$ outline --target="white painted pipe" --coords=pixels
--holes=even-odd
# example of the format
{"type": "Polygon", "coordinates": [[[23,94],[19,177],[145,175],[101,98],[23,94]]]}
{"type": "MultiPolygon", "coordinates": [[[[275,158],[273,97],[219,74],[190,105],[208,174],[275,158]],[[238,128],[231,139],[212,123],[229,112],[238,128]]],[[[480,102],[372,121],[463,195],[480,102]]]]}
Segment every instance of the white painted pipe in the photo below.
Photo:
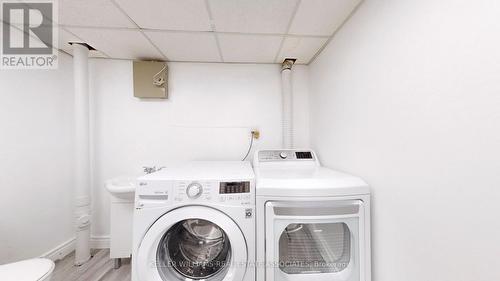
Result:
{"type": "Polygon", "coordinates": [[[288,149],[294,148],[294,139],[293,116],[293,101],[292,94],[293,96],[292,83],[292,67],[295,61],[286,59],[282,65],[282,70],[281,74],[282,78],[282,128],[283,142],[282,144],[283,148],[288,149]]]}
{"type": "Polygon", "coordinates": [[[74,96],[75,140],[75,170],[74,174],[75,182],[75,226],[76,232],[75,265],[82,265],[90,259],[90,229],[91,221],[90,198],[90,133],[89,110],[89,95],[88,60],[89,49],[86,45],[75,43],[73,47],[74,96]]]}

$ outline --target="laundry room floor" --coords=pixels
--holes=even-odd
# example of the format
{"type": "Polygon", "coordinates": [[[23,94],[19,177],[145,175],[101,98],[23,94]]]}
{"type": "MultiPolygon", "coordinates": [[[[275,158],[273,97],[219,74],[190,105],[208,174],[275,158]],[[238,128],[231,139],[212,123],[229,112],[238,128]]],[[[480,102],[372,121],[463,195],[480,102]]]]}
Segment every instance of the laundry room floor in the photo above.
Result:
{"type": "Polygon", "coordinates": [[[56,262],[55,269],[51,280],[54,281],[127,281],[131,280],[131,272],[130,259],[122,259],[122,266],[118,269],[113,269],[113,260],[109,258],[109,250],[107,249],[93,251],[93,257],[90,261],[83,265],[78,267],[73,265],[74,259],[74,252],[70,254],[63,259],[56,262]]]}

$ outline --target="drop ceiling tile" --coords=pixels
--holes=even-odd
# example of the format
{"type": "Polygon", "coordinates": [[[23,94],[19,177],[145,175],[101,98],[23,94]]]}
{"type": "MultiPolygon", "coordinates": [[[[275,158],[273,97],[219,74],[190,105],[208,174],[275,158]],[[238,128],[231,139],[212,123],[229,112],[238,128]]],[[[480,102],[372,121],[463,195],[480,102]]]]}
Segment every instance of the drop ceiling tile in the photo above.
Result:
{"type": "Polygon", "coordinates": [[[204,0],[151,0],[146,2],[134,0],[116,0],[116,3],[142,28],[153,29],[176,30],[199,31],[211,31],[210,19],[204,0]]]}
{"type": "Polygon", "coordinates": [[[296,63],[303,64],[308,64],[317,52],[321,49],[323,45],[327,42],[328,38],[322,37],[319,38],[315,37],[287,37],[284,41],[276,62],[276,63],[280,63],[286,58],[293,58],[297,59],[296,63]]]}
{"type": "Polygon", "coordinates": [[[204,32],[171,32],[149,31],[145,31],[145,33],[170,61],[189,61],[212,62],[220,62],[221,60],[217,46],[217,45],[214,33],[204,32]]]}
{"type": "MultiPolygon", "coordinates": [[[[69,32],[62,28],[59,28],[58,36],[59,42],[58,48],[69,54],[73,55],[73,49],[69,42],[85,42],[82,39],[69,32]]],[[[98,50],[94,50],[96,51],[90,51],[89,53],[89,57],[94,57],[105,58],[108,56],[98,50]]]]}
{"type": "Polygon", "coordinates": [[[362,0],[307,0],[301,2],[290,27],[289,34],[304,35],[328,36],[333,34],[347,18],[350,14],[360,2],[362,0]]]}
{"type": "Polygon", "coordinates": [[[139,30],[127,29],[109,29],[87,28],[66,28],[71,32],[96,49],[103,52],[112,58],[127,59],[150,59],[163,60],[164,58],[139,30]]]}
{"type": "Polygon", "coordinates": [[[262,33],[285,34],[294,11],[298,0],[229,0],[208,0],[216,31],[225,32],[252,33],[262,33]]]}
{"type": "Polygon", "coordinates": [[[218,34],[219,43],[221,48],[223,58],[225,62],[244,62],[267,63],[274,63],[275,56],[278,52],[283,36],[267,35],[252,35],[230,34],[218,34]]]}
{"type": "Polygon", "coordinates": [[[128,27],[132,28],[137,26],[114,4],[109,0],[65,0],[58,2],[60,11],[59,23],[65,25],[77,26],[106,27],[128,27]]]}
{"type": "Polygon", "coordinates": [[[58,33],[58,48],[68,53],[72,54],[72,46],[68,43],[71,42],[82,42],[84,41],[80,38],[62,28],[59,28],[58,33]]]}

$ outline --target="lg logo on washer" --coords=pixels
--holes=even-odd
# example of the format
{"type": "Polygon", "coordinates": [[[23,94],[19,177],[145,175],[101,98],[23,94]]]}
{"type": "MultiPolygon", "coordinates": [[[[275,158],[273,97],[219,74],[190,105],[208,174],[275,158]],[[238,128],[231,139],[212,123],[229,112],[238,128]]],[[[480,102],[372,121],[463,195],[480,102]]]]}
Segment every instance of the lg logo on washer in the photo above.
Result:
{"type": "Polygon", "coordinates": [[[246,209],[245,212],[245,218],[250,219],[248,218],[252,218],[253,214],[253,209],[246,209]]]}

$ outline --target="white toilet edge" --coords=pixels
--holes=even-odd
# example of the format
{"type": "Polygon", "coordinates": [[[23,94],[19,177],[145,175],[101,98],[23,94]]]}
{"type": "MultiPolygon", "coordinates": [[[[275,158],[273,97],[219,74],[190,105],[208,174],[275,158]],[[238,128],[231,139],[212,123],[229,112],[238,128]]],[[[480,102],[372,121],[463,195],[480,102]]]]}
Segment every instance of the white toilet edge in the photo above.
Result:
{"type": "Polygon", "coordinates": [[[44,258],[41,259],[45,260],[50,261],[51,265],[50,269],[46,272],[46,274],[42,276],[39,280],[40,281],[50,281],[52,274],[55,268],[55,264],[52,260],[44,258]]]}
{"type": "Polygon", "coordinates": [[[55,264],[52,260],[45,258],[33,258],[12,263],[6,264],[0,266],[0,279],[7,281],[49,281],[55,268],[55,264]]]}

